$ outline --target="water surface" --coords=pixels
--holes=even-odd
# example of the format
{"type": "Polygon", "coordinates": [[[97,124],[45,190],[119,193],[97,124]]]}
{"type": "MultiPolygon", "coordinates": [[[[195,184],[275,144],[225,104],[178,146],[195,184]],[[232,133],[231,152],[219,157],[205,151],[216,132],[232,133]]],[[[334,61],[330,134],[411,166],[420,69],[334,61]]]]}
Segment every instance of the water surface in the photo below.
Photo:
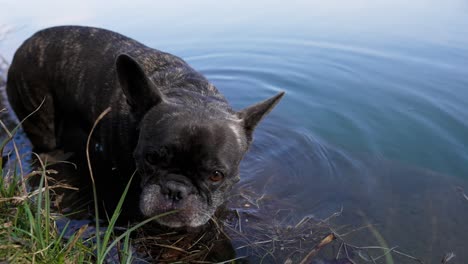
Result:
{"type": "MultiPolygon", "coordinates": [[[[294,204],[297,220],[308,214],[323,218],[343,208],[343,214],[339,221],[357,226],[372,222],[389,247],[397,246],[432,263],[439,263],[445,252],[455,251],[458,264],[467,259],[468,204],[456,187],[468,190],[468,6],[466,1],[362,1],[337,1],[267,1],[232,3],[210,1],[177,3],[155,2],[87,2],[76,4],[48,1],[26,3],[16,2],[2,3],[2,10],[21,10],[21,12],[2,12],[0,23],[15,27],[16,31],[0,44],[0,51],[9,61],[20,43],[37,30],[51,25],[70,24],[90,25],[112,29],[141,41],[147,45],[182,57],[215,84],[237,110],[284,90],[287,94],[284,99],[257,129],[253,146],[242,164],[240,188],[246,188],[294,204]]],[[[368,235],[355,240],[361,244],[374,243],[376,238],[368,235]]]]}

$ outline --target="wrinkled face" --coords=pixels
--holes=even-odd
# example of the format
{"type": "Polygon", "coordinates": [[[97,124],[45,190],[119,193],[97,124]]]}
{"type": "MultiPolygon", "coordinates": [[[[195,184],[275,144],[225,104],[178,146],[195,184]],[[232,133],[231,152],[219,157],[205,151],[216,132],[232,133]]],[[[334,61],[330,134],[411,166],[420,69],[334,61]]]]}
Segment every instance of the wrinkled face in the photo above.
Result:
{"type": "MultiPolygon", "coordinates": [[[[135,59],[126,54],[120,54],[116,61],[116,71],[118,80],[135,120],[140,120],[138,144],[134,152],[135,162],[141,178],[141,187],[140,208],[144,216],[149,217],[176,210],[176,212],[158,219],[159,223],[172,227],[190,226],[195,227],[205,224],[224,201],[225,196],[235,182],[239,181],[238,170],[239,164],[251,141],[254,129],[263,117],[274,108],[283,96],[284,92],[235,113],[226,105],[210,108],[198,102],[195,109],[187,109],[191,104],[176,105],[160,91],[159,87],[148,77],[143,69],[135,59]]],[[[193,86],[189,77],[186,81],[188,85],[193,86]]],[[[194,96],[193,92],[184,96],[194,96]]],[[[203,95],[199,94],[201,100],[203,95]]]]}
{"type": "Polygon", "coordinates": [[[134,155],[138,170],[141,176],[141,184],[140,209],[145,217],[150,217],[175,210],[177,211],[156,220],[161,224],[172,227],[190,226],[195,227],[205,224],[224,201],[226,194],[239,179],[239,164],[247,148],[245,133],[238,121],[226,119],[210,119],[206,117],[194,117],[187,113],[174,112],[174,110],[165,109],[161,107],[154,107],[145,117],[141,123],[139,139],[134,155]]]}

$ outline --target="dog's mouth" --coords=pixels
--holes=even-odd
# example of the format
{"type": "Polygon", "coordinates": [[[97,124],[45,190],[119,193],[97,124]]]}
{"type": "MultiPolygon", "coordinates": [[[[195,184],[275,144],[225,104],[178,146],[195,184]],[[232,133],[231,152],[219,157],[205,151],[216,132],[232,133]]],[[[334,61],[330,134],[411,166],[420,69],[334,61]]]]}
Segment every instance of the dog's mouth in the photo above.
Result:
{"type": "Polygon", "coordinates": [[[156,221],[160,224],[171,227],[182,227],[187,226],[194,227],[202,225],[206,223],[214,213],[215,209],[208,205],[199,195],[193,194],[188,195],[182,199],[177,200],[169,197],[161,192],[161,188],[160,185],[153,184],[143,188],[140,201],[140,209],[145,218],[156,217],[156,221]]]}
{"type": "Polygon", "coordinates": [[[190,202],[190,197],[188,197],[186,201],[181,202],[169,201],[165,198],[156,200],[154,205],[152,215],[160,215],[164,214],[166,218],[175,217],[179,217],[194,215],[197,210],[196,206],[190,202]]]}

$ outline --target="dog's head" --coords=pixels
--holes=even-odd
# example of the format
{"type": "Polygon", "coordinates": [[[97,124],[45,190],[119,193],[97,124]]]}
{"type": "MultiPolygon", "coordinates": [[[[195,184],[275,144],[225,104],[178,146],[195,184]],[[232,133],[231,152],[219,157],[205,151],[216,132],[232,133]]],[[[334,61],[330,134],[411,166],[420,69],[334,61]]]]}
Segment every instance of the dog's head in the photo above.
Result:
{"type": "Polygon", "coordinates": [[[201,98],[182,98],[188,96],[193,97],[198,95],[178,94],[178,98],[165,96],[160,89],[144,72],[138,63],[127,55],[120,55],[116,62],[117,73],[120,83],[131,109],[132,113],[139,122],[139,137],[134,153],[135,162],[139,173],[142,192],[140,198],[140,209],[144,216],[148,217],[175,210],[175,212],[156,220],[161,224],[172,227],[196,227],[206,223],[224,201],[227,193],[239,179],[239,165],[251,142],[254,129],[259,122],[279,101],[283,95],[282,93],[238,112],[233,111],[224,101],[208,100],[201,98]]]}

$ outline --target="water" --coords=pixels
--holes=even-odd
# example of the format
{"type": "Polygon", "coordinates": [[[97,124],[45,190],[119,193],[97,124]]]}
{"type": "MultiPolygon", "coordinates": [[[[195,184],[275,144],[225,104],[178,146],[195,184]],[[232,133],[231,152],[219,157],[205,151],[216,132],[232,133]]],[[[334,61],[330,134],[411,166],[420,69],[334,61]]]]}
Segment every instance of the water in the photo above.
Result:
{"type": "MultiPolygon", "coordinates": [[[[343,208],[343,214],[339,221],[357,226],[373,222],[388,247],[396,246],[431,263],[439,263],[445,252],[455,251],[458,264],[467,258],[468,204],[457,187],[468,190],[468,4],[464,1],[378,1],[362,0],[343,3],[339,1],[267,1],[231,3],[213,1],[187,2],[182,5],[163,2],[89,2],[74,4],[45,1],[26,3],[14,2],[2,3],[2,10],[21,10],[21,12],[2,12],[0,23],[19,28],[0,43],[0,53],[9,60],[20,43],[35,31],[46,26],[65,24],[92,25],[111,29],[136,39],[152,47],[178,55],[209,78],[238,110],[283,90],[287,92],[285,98],[257,129],[253,146],[242,164],[240,188],[247,188],[294,204],[296,218],[311,214],[323,218],[343,208]]],[[[373,240],[373,236],[354,239],[363,243],[373,240]]]]}

